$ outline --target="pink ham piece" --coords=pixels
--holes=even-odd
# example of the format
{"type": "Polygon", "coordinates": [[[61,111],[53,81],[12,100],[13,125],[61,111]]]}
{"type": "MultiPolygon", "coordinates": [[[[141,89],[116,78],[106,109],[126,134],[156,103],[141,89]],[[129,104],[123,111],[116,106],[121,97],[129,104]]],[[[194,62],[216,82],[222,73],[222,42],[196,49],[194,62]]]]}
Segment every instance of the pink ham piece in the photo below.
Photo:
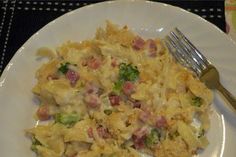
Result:
{"type": "Polygon", "coordinates": [[[134,145],[135,149],[139,150],[140,149],[144,148],[145,144],[145,138],[147,137],[144,136],[140,138],[138,138],[134,135],[133,134],[132,138],[134,145]]]}
{"type": "Polygon", "coordinates": [[[78,79],[79,81],[79,74],[77,72],[70,69],[66,72],[66,77],[70,82],[70,83],[73,87],[76,83],[78,79]]]}
{"type": "Polygon", "coordinates": [[[87,63],[88,67],[94,70],[98,69],[101,65],[102,63],[101,59],[99,58],[92,57],[88,59],[87,63]]]}
{"type": "Polygon", "coordinates": [[[117,95],[110,94],[109,97],[109,99],[111,106],[116,106],[120,105],[120,97],[117,95]]]}
{"type": "Polygon", "coordinates": [[[140,37],[139,36],[135,37],[135,39],[133,41],[132,46],[134,50],[140,50],[144,48],[145,44],[145,41],[140,37]]]}
{"type": "Polygon", "coordinates": [[[141,128],[135,131],[132,136],[132,139],[134,143],[134,147],[137,149],[142,149],[145,145],[145,140],[147,132],[147,128],[143,128],[145,127],[141,128]]]}
{"type": "Polygon", "coordinates": [[[109,133],[108,129],[102,126],[98,126],[100,127],[97,127],[97,130],[99,137],[106,139],[111,137],[110,133],[109,133]]]}
{"type": "Polygon", "coordinates": [[[156,57],[157,53],[157,46],[154,40],[152,39],[148,39],[146,42],[148,49],[148,53],[150,54],[147,54],[151,57],[156,57]]]}
{"type": "Polygon", "coordinates": [[[146,127],[143,127],[138,129],[132,134],[134,135],[138,138],[140,138],[147,134],[148,131],[146,127]]]}
{"type": "Polygon", "coordinates": [[[90,127],[87,131],[87,133],[90,138],[94,138],[93,132],[93,128],[90,127]]]}
{"type": "Polygon", "coordinates": [[[163,116],[161,116],[157,118],[156,123],[156,127],[159,128],[166,128],[168,124],[167,125],[167,121],[165,117],[163,116]]]}
{"type": "Polygon", "coordinates": [[[134,91],[134,84],[130,81],[126,81],[123,85],[122,89],[125,95],[129,95],[133,93],[134,91]]]}
{"type": "Polygon", "coordinates": [[[43,105],[39,107],[36,114],[40,121],[41,120],[42,121],[49,120],[51,116],[50,117],[49,110],[48,106],[44,105],[43,105]]]}
{"type": "Polygon", "coordinates": [[[101,103],[101,101],[98,96],[97,94],[86,94],[85,97],[84,101],[86,102],[87,106],[92,108],[96,108],[100,107],[101,103]]]}

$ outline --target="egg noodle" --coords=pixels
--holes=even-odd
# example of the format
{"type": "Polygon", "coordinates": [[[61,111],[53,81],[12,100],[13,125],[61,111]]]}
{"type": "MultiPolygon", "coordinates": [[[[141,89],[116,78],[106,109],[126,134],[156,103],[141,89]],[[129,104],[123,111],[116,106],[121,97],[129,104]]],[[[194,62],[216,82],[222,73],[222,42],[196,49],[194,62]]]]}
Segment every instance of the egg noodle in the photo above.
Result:
{"type": "Polygon", "coordinates": [[[39,49],[38,54],[42,56],[49,56],[49,61],[42,65],[36,73],[37,83],[33,89],[33,93],[37,96],[40,101],[36,115],[37,120],[46,122],[25,131],[32,141],[31,149],[36,153],[38,157],[138,157],[144,154],[156,157],[191,157],[207,147],[208,141],[205,134],[209,128],[209,106],[213,100],[212,92],[191,72],[177,63],[169,53],[161,39],[144,39],[130,31],[127,26],[121,28],[108,21],[105,28],[98,28],[94,39],[77,42],[68,41],[57,48],[55,52],[46,48],[39,49]],[[194,121],[198,121],[198,125],[194,125],[194,121]]]}

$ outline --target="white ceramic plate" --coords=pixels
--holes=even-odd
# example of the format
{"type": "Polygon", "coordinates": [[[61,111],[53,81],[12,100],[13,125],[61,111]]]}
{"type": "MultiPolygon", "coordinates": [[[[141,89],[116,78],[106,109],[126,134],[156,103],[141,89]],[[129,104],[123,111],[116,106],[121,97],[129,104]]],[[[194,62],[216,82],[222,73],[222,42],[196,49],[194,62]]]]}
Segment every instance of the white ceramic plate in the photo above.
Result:
{"type": "MultiPolygon", "coordinates": [[[[44,46],[53,48],[58,45],[67,40],[73,40],[78,41],[93,37],[97,27],[103,25],[106,20],[110,20],[114,23],[121,25],[127,24],[132,30],[144,37],[162,37],[168,33],[172,28],[176,26],[186,34],[191,40],[216,66],[220,72],[222,82],[226,88],[236,95],[236,69],[236,55],[235,51],[236,47],[235,43],[217,28],[200,17],[176,7],[160,3],[130,0],[126,1],[120,1],[100,3],[93,5],[87,6],[66,14],[48,24],[35,34],[19,49],[2,74],[0,81],[0,118],[1,122],[0,131],[0,157],[29,157],[34,155],[30,150],[30,141],[24,137],[24,129],[34,126],[35,122],[32,117],[36,109],[35,100],[31,90],[36,81],[34,77],[36,69],[42,64],[43,60],[37,60],[35,53],[38,48],[44,46]]],[[[210,144],[204,152],[199,155],[201,157],[235,157],[236,151],[236,117],[227,106],[219,95],[215,92],[215,98],[212,106],[211,123],[211,128],[208,133],[210,144]]]]}

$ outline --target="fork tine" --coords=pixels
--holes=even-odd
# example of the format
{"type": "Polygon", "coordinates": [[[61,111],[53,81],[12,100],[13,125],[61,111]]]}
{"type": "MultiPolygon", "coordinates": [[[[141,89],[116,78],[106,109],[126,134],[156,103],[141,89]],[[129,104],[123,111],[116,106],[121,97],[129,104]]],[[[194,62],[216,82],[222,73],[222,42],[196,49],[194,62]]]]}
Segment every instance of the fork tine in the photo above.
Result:
{"type": "Polygon", "coordinates": [[[196,52],[192,54],[195,55],[193,54],[197,54],[195,56],[201,60],[197,60],[201,62],[206,66],[210,64],[209,60],[192,44],[189,40],[178,28],[174,28],[174,31],[177,36],[181,39],[182,39],[183,43],[186,43],[192,51],[196,52]]]}
{"type": "Polygon", "coordinates": [[[184,59],[182,55],[181,57],[181,53],[175,51],[179,51],[179,49],[177,49],[177,47],[175,43],[170,37],[171,36],[166,36],[165,41],[165,42],[167,46],[170,51],[170,52],[174,57],[177,61],[185,66],[189,66],[188,65],[184,59]]]}
{"type": "MultiPolygon", "coordinates": [[[[188,40],[186,36],[184,36],[182,32],[177,28],[174,29],[174,30],[170,32],[170,38],[172,41],[171,45],[175,44],[175,48],[180,51],[176,51],[176,52],[181,54],[182,56],[182,60],[186,60],[186,61],[188,64],[187,68],[188,67],[192,67],[190,68],[194,71],[200,76],[201,74],[207,67],[210,63],[206,58],[207,57],[203,56],[201,52],[188,40]]],[[[186,66],[185,64],[184,66],[186,66]]]]}
{"type": "Polygon", "coordinates": [[[188,45],[184,44],[181,40],[175,33],[176,32],[171,32],[170,34],[176,45],[177,45],[177,49],[181,50],[179,52],[183,55],[184,59],[188,62],[192,69],[193,70],[199,75],[201,74],[201,71],[206,67],[202,67],[202,63],[201,65],[198,60],[194,57],[192,51],[189,47],[188,45]]]}
{"type": "Polygon", "coordinates": [[[170,36],[166,36],[165,40],[169,41],[167,43],[168,48],[169,48],[168,44],[170,44],[173,48],[173,49],[169,49],[170,51],[177,60],[181,64],[186,67],[192,70],[198,75],[202,74],[201,73],[201,70],[197,64],[198,63],[192,60],[192,56],[188,54],[190,54],[192,53],[188,51],[190,50],[188,49],[179,42],[181,41],[177,38],[173,32],[171,32],[170,36]],[[174,51],[172,50],[174,49],[174,51]]]}

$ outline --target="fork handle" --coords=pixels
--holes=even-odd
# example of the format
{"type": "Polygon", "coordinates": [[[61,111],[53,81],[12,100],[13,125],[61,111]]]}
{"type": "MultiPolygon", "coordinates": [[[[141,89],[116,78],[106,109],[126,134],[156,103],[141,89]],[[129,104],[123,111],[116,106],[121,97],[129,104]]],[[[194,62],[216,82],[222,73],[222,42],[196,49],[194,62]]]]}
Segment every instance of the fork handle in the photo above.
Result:
{"type": "Polygon", "coordinates": [[[223,86],[220,82],[217,88],[219,92],[220,91],[222,94],[228,101],[235,110],[236,110],[236,98],[225,88],[223,86]]]}

